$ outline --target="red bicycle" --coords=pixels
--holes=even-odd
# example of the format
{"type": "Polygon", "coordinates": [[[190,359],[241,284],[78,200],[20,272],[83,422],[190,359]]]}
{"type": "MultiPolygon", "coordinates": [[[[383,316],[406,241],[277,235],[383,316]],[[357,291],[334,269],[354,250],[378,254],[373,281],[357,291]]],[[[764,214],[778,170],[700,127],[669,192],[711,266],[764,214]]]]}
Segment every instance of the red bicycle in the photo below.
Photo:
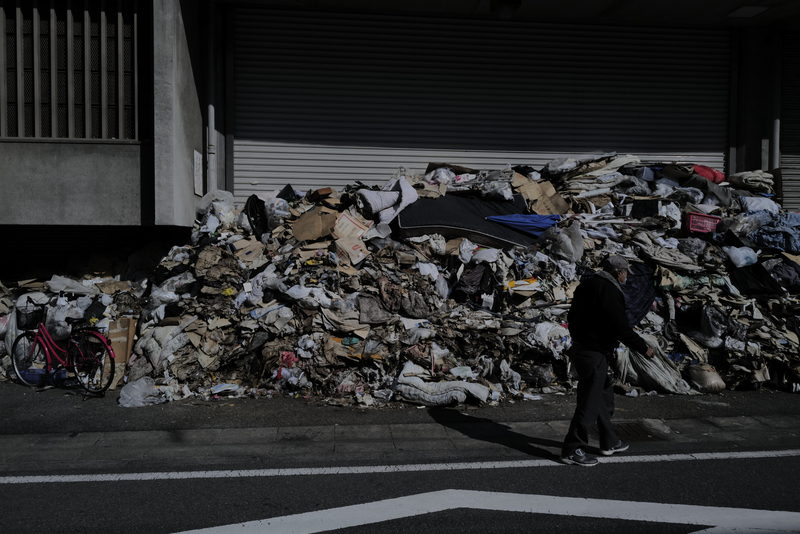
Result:
{"type": "Polygon", "coordinates": [[[67,339],[59,342],[53,339],[42,321],[44,305],[36,305],[36,312],[24,317],[17,316],[22,329],[31,324],[36,324],[35,330],[27,330],[19,335],[13,344],[11,352],[14,370],[19,380],[29,386],[40,385],[42,381],[60,371],[72,372],[87,392],[94,394],[103,393],[110,385],[113,379],[115,369],[114,362],[115,354],[109,342],[96,328],[84,323],[82,319],[67,318],[66,320],[72,327],[72,331],[67,339]]]}

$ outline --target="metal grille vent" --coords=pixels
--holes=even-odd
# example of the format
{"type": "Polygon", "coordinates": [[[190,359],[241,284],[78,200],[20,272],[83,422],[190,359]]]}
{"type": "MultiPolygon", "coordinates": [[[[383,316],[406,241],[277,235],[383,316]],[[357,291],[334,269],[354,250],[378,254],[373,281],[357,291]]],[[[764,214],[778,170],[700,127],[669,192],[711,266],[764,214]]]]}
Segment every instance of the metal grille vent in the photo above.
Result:
{"type": "Polygon", "coordinates": [[[126,139],[138,139],[135,53],[137,45],[136,26],[138,0],[76,0],[67,2],[29,2],[22,0],[0,0],[0,28],[4,31],[0,43],[0,137],[126,139]]]}

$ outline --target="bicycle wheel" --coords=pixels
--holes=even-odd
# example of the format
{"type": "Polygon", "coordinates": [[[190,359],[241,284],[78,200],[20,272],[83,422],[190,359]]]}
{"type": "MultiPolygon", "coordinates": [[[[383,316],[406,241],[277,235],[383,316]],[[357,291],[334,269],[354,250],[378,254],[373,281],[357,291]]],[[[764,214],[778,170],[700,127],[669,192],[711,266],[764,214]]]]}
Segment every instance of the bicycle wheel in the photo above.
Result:
{"type": "Polygon", "coordinates": [[[113,379],[115,368],[114,361],[108,348],[107,342],[98,332],[86,331],[74,336],[78,350],[73,356],[73,362],[75,373],[79,381],[88,392],[97,394],[105,391],[110,385],[113,379]]]}
{"type": "Polygon", "coordinates": [[[20,334],[14,342],[11,352],[13,367],[17,378],[23,383],[29,386],[35,386],[39,385],[47,367],[47,356],[44,348],[40,341],[37,341],[35,332],[29,331],[20,334]]]}

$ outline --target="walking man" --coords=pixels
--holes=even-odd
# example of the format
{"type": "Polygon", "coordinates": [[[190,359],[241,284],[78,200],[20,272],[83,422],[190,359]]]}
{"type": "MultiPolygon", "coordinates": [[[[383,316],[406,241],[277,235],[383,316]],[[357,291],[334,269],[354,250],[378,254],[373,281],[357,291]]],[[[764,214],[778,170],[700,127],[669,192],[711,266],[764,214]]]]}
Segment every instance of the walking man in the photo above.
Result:
{"type": "Polygon", "coordinates": [[[592,466],[598,463],[597,458],[586,454],[585,449],[588,444],[588,431],[596,421],[598,427],[601,454],[608,456],[628,449],[628,444],[620,439],[613,431],[611,423],[614,407],[613,376],[609,374],[609,362],[619,342],[649,358],[654,356],[654,351],[628,324],[623,293],[621,285],[625,284],[629,271],[629,263],[624,257],[612,255],[605,260],[602,271],[597,272],[592,278],[582,281],[576,290],[568,316],[569,329],[573,342],[570,354],[571,361],[578,373],[577,405],[568,433],[564,441],[561,457],[563,463],[584,466],[592,466]]]}

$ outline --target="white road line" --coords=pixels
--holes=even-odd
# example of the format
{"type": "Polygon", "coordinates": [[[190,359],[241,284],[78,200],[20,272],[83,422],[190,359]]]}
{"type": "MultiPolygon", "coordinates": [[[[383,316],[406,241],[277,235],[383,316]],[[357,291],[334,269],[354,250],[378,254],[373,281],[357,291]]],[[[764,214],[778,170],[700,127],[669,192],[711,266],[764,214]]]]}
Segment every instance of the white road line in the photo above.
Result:
{"type": "Polygon", "coordinates": [[[658,523],[707,526],[714,527],[702,532],[711,533],[733,532],[768,533],[800,532],[800,513],[777,511],[594,499],[458,490],[445,490],[362,504],[185,532],[185,534],[309,534],[376,523],[461,508],[621,520],[644,521],[658,523]]]}
{"type": "MultiPolygon", "coordinates": [[[[509,469],[565,466],[558,462],[540,459],[534,460],[479,462],[362,466],[242,470],[158,472],[63,475],[0,476],[0,484],[72,483],[77,482],[159,481],[168,480],[263,477],[272,477],[363,474],[463,470],[509,469]]],[[[686,461],[729,460],[791,457],[800,456],[800,448],[791,450],[739,452],[699,453],[640,456],[617,456],[601,459],[601,463],[644,463],[686,461]]]]}

